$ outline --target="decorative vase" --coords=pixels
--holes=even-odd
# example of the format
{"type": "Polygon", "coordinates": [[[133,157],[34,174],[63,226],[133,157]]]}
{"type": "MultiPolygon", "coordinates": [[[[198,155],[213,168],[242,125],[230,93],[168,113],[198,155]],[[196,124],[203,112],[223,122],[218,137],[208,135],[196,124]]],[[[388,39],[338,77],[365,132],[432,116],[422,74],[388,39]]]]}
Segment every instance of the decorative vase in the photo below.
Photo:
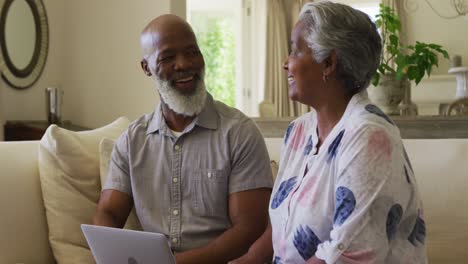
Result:
{"type": "Polygon", "coordinates": [[[400,111],[400,115],[405,116],[414,116],[418,115],[418,112],[417,105],[411,101],[411,82],[407,79],[406,78],[402,80],[402,85],[404,89],[404,96],[400,105],[399,106],[400,111]]]}
{"type": "Polygon", "coordinates": [[[48,123],[51,124],[61,124],[62,119],[62,103],[63,91],[57,88],[53,87],[49,87],[45,89],[46,95],[46,107],[48,123]]]}
{"type": "Polygon", "coordinates": [[[453,68],[450,68],[448,72],[448,73],[453,74],[456,76],[457,84],[456,99],[468,98],[468,67],[457,67],[453,68]]]}
{"type": "Polygon", "coordinates": [[[381,109],[385,113],[389,115],[400,115],[399,105],[403,98],[405,90],[401,80],[396,80],[394,75],[382,75],[378,86],[372,86],[368,88],[369,99],[381,109]]]}

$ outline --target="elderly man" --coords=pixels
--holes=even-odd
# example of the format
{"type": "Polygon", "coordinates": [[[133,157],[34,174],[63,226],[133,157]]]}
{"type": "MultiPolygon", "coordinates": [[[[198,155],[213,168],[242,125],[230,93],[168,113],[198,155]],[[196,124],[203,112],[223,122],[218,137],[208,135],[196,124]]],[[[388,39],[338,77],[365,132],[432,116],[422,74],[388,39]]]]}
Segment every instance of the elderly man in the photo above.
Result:
{"type": "Polygon", "coordinates": [[[93,222],[97,225],[123,227],[131,209],[134,205],[144,231],[159,232],[167,236],[176,255],[177,263],[225,263],[245,253],[249,247],[264,231],[268,222],[268,203],[272,185],[272,178],[267,150],[263,139],[255,123],[239,111],[214,100],[204,87],[204,60],[191,27],[182,19],[173,15],[163,15],[150,22],[140,35],[144,56],[141,65],[144,73],[156,82],[161,101],[154,113],[142,117],[135,121],[117,141],[112,154],[109,176],[104,188],[93,222]]]}

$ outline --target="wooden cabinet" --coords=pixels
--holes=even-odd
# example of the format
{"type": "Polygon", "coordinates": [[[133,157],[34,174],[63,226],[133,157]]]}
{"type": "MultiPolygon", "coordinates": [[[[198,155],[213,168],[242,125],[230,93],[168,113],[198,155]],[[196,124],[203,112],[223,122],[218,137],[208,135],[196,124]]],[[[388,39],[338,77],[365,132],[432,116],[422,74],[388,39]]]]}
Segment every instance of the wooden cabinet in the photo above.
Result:
{"type": "MultiPolygon", "coordinates": [[[[7,121],[4,127],[4,133],[5,141],[17,141],[36,140],[40,140],[49,126],[48,121],[7,121]]],[[[59,126],[72,131],[79,131],[88,130],[88,128],[83,127],[75,125],[68,121],[66,121],[59,125],[59,126]]]]}

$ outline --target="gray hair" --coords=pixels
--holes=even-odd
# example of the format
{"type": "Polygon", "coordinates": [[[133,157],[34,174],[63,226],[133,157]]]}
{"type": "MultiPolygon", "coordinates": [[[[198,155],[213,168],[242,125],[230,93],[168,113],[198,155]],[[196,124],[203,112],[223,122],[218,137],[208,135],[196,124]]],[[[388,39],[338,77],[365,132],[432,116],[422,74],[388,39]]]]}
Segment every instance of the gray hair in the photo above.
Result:
{"type": "Polygon", "coordinates": [[[305,23],[307,29],[303,36],[309,47],[312,51],[315,60],[320,63],[330,56],[332,51],[336,51],[337,61],[337,69],[336,73],[337,79],[343,81],[345,86],[346,92],[351,95],[355,94],[367,88],[380,63],[382,48],[381,39],[376,26],[371,20],[368,15],[347,5],[325,1],[304,4],[299,16],[299,22],[305,23]]]}

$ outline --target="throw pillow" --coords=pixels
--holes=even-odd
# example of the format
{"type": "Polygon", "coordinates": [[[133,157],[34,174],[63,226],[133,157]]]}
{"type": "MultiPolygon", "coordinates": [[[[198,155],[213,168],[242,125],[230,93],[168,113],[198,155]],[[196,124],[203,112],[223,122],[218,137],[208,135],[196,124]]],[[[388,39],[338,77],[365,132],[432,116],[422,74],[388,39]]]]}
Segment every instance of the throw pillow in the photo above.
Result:
{"type": "MultiPolygon", "coordinates": [[[[99,145],[100,167],[100,179],[101,185],[103,187],[108,175],[111,156],[114,144],[114,140],[107,138],[103,138],[99,145]]],[[[142,229],[137,216],[134,207],[130,214],[124,227],[124,229],[139,230],[141,231],[142,229]]]]}
{"type": "Polygon", "coordinates": [[[271,168],[273,177],[273,181],[275,181],[278,173],[279,167],[278,163],[274,160],[271,160],[270,163],[271,168]]]}
{"type": "Polygon", "coordinates": [[[130,121],[126,118],[119,118],[110,124],[94,130],[79,132],[68,131],[55,125],[50,126],[41,140],[39,146],[39,169],[41,186],[46,213],[49,232],[49,238],[53,253],[58,264],[65,263],[95,263],[80,228],[80,224],[89,224],[95,212],[100,193],[99,160],[99,143],[103,137],[115,139],[128,127],[130,121]]]}

